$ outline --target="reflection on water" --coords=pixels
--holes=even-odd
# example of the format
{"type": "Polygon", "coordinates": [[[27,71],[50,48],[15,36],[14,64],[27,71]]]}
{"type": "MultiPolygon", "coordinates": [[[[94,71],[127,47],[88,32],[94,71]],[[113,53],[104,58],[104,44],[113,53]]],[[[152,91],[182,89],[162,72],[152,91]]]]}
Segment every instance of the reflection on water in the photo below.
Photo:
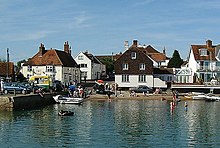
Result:
{"type": "Polygon", "coordinates": [[[163,147],[161,146],[172,147],[178,146],[185,147],[217,147],[220,143],[220,133],[219,122],[220,116],[219,112],[220,108],[220,102],[188,101],[188,110],[185,112],[184,103],[186,102],[179,102],[173,113],[170,113],[170,109],[169,102],[157,100],[140,101],[134,100],[118,100],[113,102],[101,101],[86,101],[81,106],[73,105],[53,105],[40,109],[25,111],[8,111],[0,112],[0,141],[2,147],[135,147],[139,146],[146,147],[163,147]],[[56,114],[62,109],[74,111],[76,115],[67,117],[61,117],[56,114]]]}

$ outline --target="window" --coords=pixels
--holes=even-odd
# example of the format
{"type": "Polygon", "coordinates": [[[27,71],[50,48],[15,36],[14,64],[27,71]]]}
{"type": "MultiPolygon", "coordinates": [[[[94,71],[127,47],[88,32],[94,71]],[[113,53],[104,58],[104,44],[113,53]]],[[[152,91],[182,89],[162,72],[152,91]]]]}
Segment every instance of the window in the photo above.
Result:
{"type": "Polygon", "coordinates": [[[87,77],[87,72],[81,72],[81,76],[83,77],[87,77]]]}
{"type": "Polygon", "coordinates": [[[139,80],[137,81],[142,82],[146,82],[146,75],[139,75],[139,80]]]}
{"type": "Polygon", "coordinates": [[[48,66],[46,66],[46,72],[54,72],[54,66],[50,65],[48,66]]]}
{"type": "Polygon", "coordinates": [[[28,65],[27,70],[28,71],[32,71],[32,66],[28,65]]]}
{"type": "Polygon", "coordinates": [[[122,75],[122,82],[129,82],[129,75],[122,75]]]}
{"type": "Polygon", "coordinates": [[[136,59],[136,52],[131,52],[131,59],[136,59]]]}
{"type": "Polygon", "coordinates": [[[87,68],[87,64],[80,64],[80,67],[83,68],[87,68]]]}
{"type": "Polygon", "coordinates": [[[145,70],[145,64],[144,63],[140,63],[139,66],[139,70],[145,70]]]}
{"type": "Polygon", "coordinates": [[[123,71],[124,70],[128,70],[128,64],[126,63],[125,62],[122,66],[123,71]]]}
{"type": "Polygon", "coordinates": [[[203,56],[207,56],[208,52],[207,54],[207,49],[203,48],[204,49],[200,49],[200,55],[203,56]]]}
{"type": "Polygon", "coordinates": [[[83,56],[81,55],[79,55],[78,58],[78,60],[83,60],[83,56]]]}

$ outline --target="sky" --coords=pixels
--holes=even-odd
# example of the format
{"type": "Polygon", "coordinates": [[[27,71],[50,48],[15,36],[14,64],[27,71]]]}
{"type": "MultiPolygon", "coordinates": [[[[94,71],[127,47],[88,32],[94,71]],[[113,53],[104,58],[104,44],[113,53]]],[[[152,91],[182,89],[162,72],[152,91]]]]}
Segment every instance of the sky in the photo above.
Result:
{"type": "Polygon", "coordinates": [[[187,59],[191,45],[200,44],[205,44],[208,39],[213,41],[214,45],[220,44],[220,26],[220,0],[183,0],[179,1],[175,0],[89,0],[0,0],[0,28],[1,32],[0,41],[0,59],[6,59],[6,49],[9,48],[9,60],[15,63],[24,59],[26,60],[37,53],[41,42],[48,49],[52,48],[54,49],[63,50],[64,42],[68,41],[72,49],[72,56],[74,57],[82,51],[87,51],[95,55],[109,55],[124,52],[124,41],[128,41],[130,46],[135,38],[142,45],[150,45],[161,52],[165,48],[168,57],[172,57],[174,50],[178,50],[182,59],[187,59]]]}

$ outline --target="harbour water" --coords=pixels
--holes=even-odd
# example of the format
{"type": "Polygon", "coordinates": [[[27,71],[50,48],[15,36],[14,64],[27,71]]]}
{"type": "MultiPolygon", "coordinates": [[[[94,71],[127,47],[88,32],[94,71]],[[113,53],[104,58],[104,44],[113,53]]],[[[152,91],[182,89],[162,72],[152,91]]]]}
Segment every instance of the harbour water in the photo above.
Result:
{"type": "Polygon", "coordinates": [[[174,112],[170,112],[169,102],[157,100],[119,100],[110,102],[106,101],[87,101],[80,105],[63,105],[57,104],[48,106],[40,109],[20,111],[0,111],[0,138],[1,148],[8,147],[25,147],[34,148],[45,147],[49,148],[66,147],[75,147],[79,148],[94,147],[109,147],[111,148],[116,147],[220,147],[220,102],[188,101],[188,111],[184,109],[184,101],[180,102],[174,110],[174,112]],[[56,114],[61,110],[70,110],[75,112],[74,116],[61,117],[56,114]]]}

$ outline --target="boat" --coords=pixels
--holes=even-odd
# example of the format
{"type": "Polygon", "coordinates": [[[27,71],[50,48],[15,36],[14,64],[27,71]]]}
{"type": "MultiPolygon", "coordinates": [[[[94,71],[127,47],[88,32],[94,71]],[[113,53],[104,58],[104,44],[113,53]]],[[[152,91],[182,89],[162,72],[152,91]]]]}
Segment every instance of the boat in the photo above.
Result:
{"type": "Polygon", "coordinates": [[[206,95],[206,101],[210,101],[208,102],[215,101],[220,101],[220,96],[217,96],[211,93],[210,93],[206,95]]]}
{"type": "Polygon", "coordinates": [[[204,94],[198,94],[200,95],[196,95],[192,96],[193,100],[205,100],[207,96],[204,94]]]}
{"type": "Polygon", "coordinates": [[[186,99],[200,100],[205,100],[206,98],[206,97],[205,93],[199,92],[191,92],[184,96],[186,99]]]}
{"type": "Polygon", "coordinates": [[[63,104],[81,104],[84,100],[84,98],[78,97],[73,97],[58,95],[54,96],[53,97],[56,103],[63,104]]]}
{"type": "Polygon", "coordinates": [[[69,111],[65,111],[61,110],[58,114],[60,116],[73,116],[74,114],[74,112],[69,111]]]}

